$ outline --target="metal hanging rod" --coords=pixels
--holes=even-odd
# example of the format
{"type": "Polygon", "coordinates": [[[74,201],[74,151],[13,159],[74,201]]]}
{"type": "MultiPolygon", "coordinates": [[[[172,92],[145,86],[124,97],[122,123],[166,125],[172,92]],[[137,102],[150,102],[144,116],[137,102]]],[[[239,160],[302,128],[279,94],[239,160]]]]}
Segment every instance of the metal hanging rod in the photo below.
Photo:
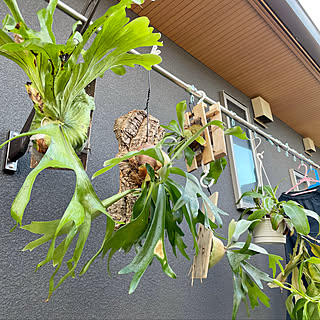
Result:
{"type": "MultiPolygon", "coordinates": [[[[237,115],[236,113],[229,110],[223,106],[221,106],[221,111],[228,116],[234,119],[238,122],[254,132],[262,136],[272,143],[299,159],[308,163],[314,167],[320,169],[320,165],[305,156],[273,136],[265,132],[258,127],[250,123],[237,115]]],[[[195,96],[199,98],[203,98],[203,91],[198,90],[192,85],[188,84],[171,73],[158,65],[155,65],[151,68],[166,78],[195,96]]],[[[87,20],[87,18],[61,1],[58,1],[57,7],[75,19],[83,22],[84,24],[87,20]]],[[[209,97],[205,96],[203,101],[209,104],[213,104],[218,103],[209,97]]],[[[135,54],[140,54],[137,50],[130,50],[130,53],[135,54]]]]}

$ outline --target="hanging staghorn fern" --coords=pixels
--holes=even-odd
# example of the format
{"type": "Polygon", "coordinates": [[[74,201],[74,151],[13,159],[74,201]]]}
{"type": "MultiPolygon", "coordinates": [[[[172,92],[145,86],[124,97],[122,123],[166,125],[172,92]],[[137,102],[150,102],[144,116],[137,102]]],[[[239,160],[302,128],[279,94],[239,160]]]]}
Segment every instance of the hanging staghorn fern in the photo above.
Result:
{"type": "MultiPolygon", "coordinates": [[[[57,44],[52,30],[53,16],[58,0],[51,0],[47,7],[37,12],[41,30],[37,31],[30,29],[26,24],[15,0],[4,0],[12,14],[5,17],[0,35],[0,54],[18,64],[31,80],[26,86],[28,93],[33,102],[36,113],[33,122],[31,131],[17,136],[15,138],[30,135],[44,135],[44,148],[36,142],[38,148],[44,149],[45,155],[35,169],[28,175],[11,208],[11,214],[17,224],[21,225],[24,212],[29,201],[31,192],[36,176],[47,167],[72,169],[77,176],[75,192],[66,210],[60,219],[49,222],[34,222],[23,228],[45,236],[29,244],[25,249],[31,250],[45,242],[51,241],[47,256],[37,267],[38,268],[51,261],[56,268],[50,280],[49,296],[68,276],[73,276],[90,230],[91,222],[97,212],[105,214],[108,222],[108,230],[114,231],[114,222],[104,208],[118,199],[119,195],[105,202],[101,202],[94,191],[90,181],[84,170],[76,152],[82,149],[87,139],[87,132],[90,121],[90,113],[94,108],[94,100],[84,92],[84,88],[98,77],[102,77],[106,71],[110,70],[119,75],[125,75],[125,66],[133,67],[138,64],[150,70],[153,65],[161,62],[161,57],[151,54],[132,55],[127,52],[132,49],[162,44],[158,41],[160,34],[153,32],[153,28],[149,27],[149,20],[145,17],[138,18],[130,22],[126,15],[126,10],[134,3],[142,4],[140,0],[124,0],[112,7],[92,24],[82,36],[73,27],[73,33],[66,44],[57,44]],[[65,255],[77,234],[77,241],[72,257],[67,263],[69,270],[56,285],[54,279],[60,268],[65,255]],[[63,236],[64,240],[56,247],[55,241],[58,236],[63,236]],[[84,46],[92,39],[91,45],[85,50],[84,46]],[[10,37],[10,33],[15,35],[16,42],[10,37]],[[94,34],[100,28],[99,34],[94,34]]],[[[131,189],[121,195],[132,193],[131,189]]]]}

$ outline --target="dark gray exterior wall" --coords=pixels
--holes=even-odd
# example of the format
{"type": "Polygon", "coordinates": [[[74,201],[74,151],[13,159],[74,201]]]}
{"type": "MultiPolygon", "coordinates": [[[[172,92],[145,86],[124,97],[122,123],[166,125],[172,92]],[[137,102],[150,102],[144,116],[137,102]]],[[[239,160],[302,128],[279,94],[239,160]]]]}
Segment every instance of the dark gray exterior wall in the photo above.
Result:
{"type": "MultiPolygon", "coordinates": [[[[209,273],[208,279],[201,284],[196,281],[193,288],[187,275],[191,264],[180,255],[177,259],[169,253],[169,262],[177,275],[176,281],[167,277],[162,273],[160,264],[156,261],[149,267],[134,294],[127,294],[132,275],[116,275],[130,260],[131,255],[116,254],[111,263],[112,279],[107,275],[106,262],[96,261],[85,275],[76,279],[68,279],[54,294],[49,303],[44,303],[48,290],[48,281],[54,269],[49,264],[34,274],[35,265],[45,257],[46,248],[40,248],[31,253],[20,250],[35,237],[24,230],[8,231],[14,226],[10,214],[10,206],[29,171],[30,156],[26,155],[19,162],[18,170],[13,176],[0,172],[0,197],[1,201],[0,268],[0,319],[165,319],[231,319],[233,290],[232,277],[225,258],[209,273]]],[[[113,124],[115,119],[135,108],[144,108],[147,92],[147,73],[143,68],[130,69],[123,78],[108,72],[103,79],[99,79],[96,92],[96,107],[92,132],[92,153],[89,157],[88,172],[89,176],[102,167],[103,161],[117,154],[117,143],[113,133],[113,124]]],[[[218,100],[220,91],[224,90],[251,109],[250,99],[165,37],[163,37],[162,66],[187,82],[203,90],[212,98],[218,100]]],[[[24,219],[25,225],[33,220],[50,220],[60,218],[72,196],[75,180],[72,172],[45,170],[37,179],[24,219]]],[[[0,128],[0,141],[5,141],[7,130],[20,130],[32,106],[24,88],[27,78],[14,64],[1,57],[0,62],[1,109],[0,128]]],[[[156,73],[152,71],[151,113],[165,124],[175,117],[175,106],[179,101],[190,98],[185,91],[156,73]]],[[[267,142],[263,142],[264,163],[270,179],[274,185],[288,176],[288,168],[297,168],[297,162],[293,162],[292,157],[288,158],[267,142]]],[[[219,207],[229,213],[230,217],[226,218],[223,230],[225,234],[229,220],[238,217],[239,213],[235,208],[231,174],[228,166],[219,182],[211,191],[219,191],[219,207]]],[[[276,290],[267,289],[266,293],[271,297],[271,308],[260,307],[252,313],[251,319],[285,319],[285,295],[276,290]]],[[[267,131],[303,152],[302,137],[276,118],[267,131]]],[[[98,196],[104,199],[118,192],[118,171],[114,170],[92,181],[98,196]]],[[[102,217],[95,221],[81,261],[83,264],[99,248],[104,234],[105,222],[102,217]]],[[[58,10],[55,15],[55,32],[59,41],[64,41],[70,30],[73,20],[58,10]]],[[[19,2],[26,19],[35,23],[35,12],[45,5],[45,1],[25,0],[19,2]]],[[[268,251],[283,255],[284,251],[282,246],[267,246],[268,251]]],[[[83,1],[70,0],[66,2],[79,11],[83,1]]],[[[267,270],[267,260],[260,256],[255,262],[267,270]]],[[[188,254],[192,257],[192,238],[187,234],[188,254]]],[[[288,179],[281,183],[281,191],[287,190],[291,184],[288,179]]],[[[237,319],[247,319],[246,312],[242,306],[237,319]]],[[[1,19],[7,10],[2,0],[0,5],[1,19]]],[[[320,162],[320,151],[313,156],[314,160],[320,162]]],[[[106,10],[107,4],[103,4],[99,14],[106,10]]]]}

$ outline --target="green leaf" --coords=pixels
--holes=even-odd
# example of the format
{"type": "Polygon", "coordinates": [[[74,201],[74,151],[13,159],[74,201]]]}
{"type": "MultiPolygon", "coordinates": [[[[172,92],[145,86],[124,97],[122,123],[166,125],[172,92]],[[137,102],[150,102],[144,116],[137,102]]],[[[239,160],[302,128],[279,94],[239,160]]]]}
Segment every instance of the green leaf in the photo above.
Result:
{"type": "Polygon", "coordinates": [[[258,209],[254,211],[253,212],[253,213],[248,216],[247,220],[250,221],[256,220],[260,220],[267,215],[267,212],[263,209],[258,209]]]}
{"type": "Polygon", "coordinates": [[[299,319],[305,320],[303,318],[303,309],[305,305],[305,304],[309,301],[303,298],[301,299],[299,299],[296,303],[293,310],[294,317],[298,320],[299,319]]]}
{"type": "MultiPolygon", "coordinates": [[[[110,237],[107,237],[104,241],[100,249],[97,253],[98,254],[102,253],[102,258],[110,251],[108,259],[108,271],[109,269],[109,263],[112,257],[117,250],[123,249],[125,253],[129,252],[132,247],[139,239],[146,229],[148,224],[148,219],[150,211],[151,201],[151,196],[154,185],[152,183],[149,189],[145,188],[136,202],[133,209],[132,217],[135,216],[129,223],[122,227],[110,237]]],[[[83,273],[87,270],[83,270],[82,273],[83,273]]]]}
{"type": "Polygon", "coordinates": [[[314,257],[312,257],[308,259],[304,262],[306,262],[320,264],[320,258],[314,257]]]}
{"type": "Polygon", "coordinates": [[[225,168],[227,164],[227,163],[226,159],[222,157],[211,162],[210,163],[210,167],[209,172],[205,178],[204,181],[206,184],[209,184],[213,179],[214,183],[215,184],[216,184],[220,176],[225,168]]]}
{"type": "Polygon", "coordinates": [[[302,234],[304,235],[308,235],[310,231],[310,228],[308,220],[305,211],[293,201],[290,200],[285,203],[282,204],[282,206],[286,215],[290,218],[297,232],[302,234]]]}
{"type": "Polygon", "coordinates": [[[184,128],[184,116],[186,109],[187,111],[187,106],[186,101],[180,101],[176,106],[176,112],[178,120],[182,134],[183,136],[184,128]]]}
{"type": "Polygon", "coordinates": [[[246,283],[248,290],[248,295],[250,303],[252,309],[259,306],[258,299],[267,307],[270,307],[270,303],[269,302],[270,300],[261,290],[249,277],[246,277],[246,283]]]}
{"type": "Polygon", "coordinates": [[[258,269],[249,263],[245,261],[243,261],[242,260],[241,265],[243,268],[251,277],[257,284],[259,287],[259,288],[263,289],[263,284],[262,286],[261,280],[269,282],[273,280],[264,272],[258,269]]]}
{"type": "Polygon", "coordinates": [[[293,313],[294,305],[293,301],[294,297],[294,294],[290,294],[286,300],[285,304],[288,312],[290,316],[290,319],[295,320],[296,320],[296,319],[293,313]]]}
{"type": "MultiPolygon", "coordinates": [[[[95,193],[90,181],[85,172],[81,162],[74,151],[67,138],[61,125],[52,123],[30,132],[16,136],[17,139],[22,136],[38,134],[46,134],[50,136],[52,141],[46,153],[36,168],[30,172],[12,205],[11,212],[13,218],[21,225],[24,211],[30,199],[31,190],[37,175],[44,169],[50,167],[72,169],[75,173],[77,178],[75,192],[65,212],[59,222],[55,221],[51,224],[46,225],[45,238],[27,246],[26,249],[32,249],[41,244],[46,240],[51,238],[51,244],[48,251],[46,259],[38,265],[39,267],[47,263],[53,259],[55,250],[55,240],[72,222],[72,228],[68,230],[66,237],[67,243],[64,250],[60,250],[60,256],[56,259],[58,263],[50,281],[49,297],[56,288],[68,277],[73,274],[83,249],[84,243],[89,233],[92,215],[98,211],[108,215],[103,205],[95,193]],[[63,259],[73,239],[77,233],[79,234],[77,244],[74,250],[73,258],[69,262],[73,265],[70,271],[63,276],[56,287],[54,285],[54,279],[62,264],[63,259]],[[49,232],[48,227],[52,228],[49,232]]],[[[31,231],[32,227],[30,225],[29,230],[31,231]]]]}
{"type": "Polygon", "coordinates": [[[201,136],[199,136],[194,140],[197,141],[200,145],[204,146],[206,144],[206,140],[201,136]]]}
{"type": "Polygon", "coordinates": [[[161,59],[159,56],[151,54],[141,54],[139,55],[127,53],[132,49],[142,47],[155,45],[162,46],[162,43],[158,41],[160,34],[153,33],[153,28],[149,27],[149,20],[145,17],[140,17],[130,22],[126,15],[125,8],[131,4],[122,1],[122,6],[115,6],[102,17],[95,21],[88,29],[83,36],[83,42],[77,48],[73,54],[76,58],[80,53],[84,46],[97,28],[102,27],[101,31],[96,35],[91,45],[83,54],[83,63],[78,63],[73,66],[75,60],[67,61],[74,69],[66,87],[66,102],[73,100],[74,95],[96,78],[103,76],[104,72],[109,69],[121,66],[126,66],[133,67],[137,64],[142,66],[150,71],[152,65],[160,63],[161,59]]]}
{"type": "Polygon", "coordinates": [[[270,219],[272,226],[273,230],[277,230],[281,222],[284,220],[284,216],[282,214],[276,213],[272,213],[270,219]]]}
{"type": "Polygon", "coordinates": [[[250,256],[249,254],[243,254],[231,251],[227,251],[227,255],[229,264],[230,265],[233,272],[234,273],[238,273],[241,265],[241,262],[246,260],[251,257],[250,256]]]}
{"type": "MultiPolygon", "coordinates": [[[[186,220],[187,223],[191,232],[193,238],[193,242],[196,253],[197,254],[198,253],[197,236],[196,225],[196,221],[193,219],[192,214],[188,208],[184,205],[177,211],[181,211],[186,220]]],[[[182,194],[184,193],[184,189],[180,184],[173,180],[169,178],[168,178],[165,185],[169,185],[173,198],[173,203],[175,203],[180,199],[182,194]]],[[[173,209],[172,207],[172,211],[174,211],[173,209]]],[[[172,169],[171,167],[170,170],[172,169]]]]}
{"type": "Polygon", "coordinates": [[[20,22],[24,22],[24,20],[17,4],[16,0],[4,0],[4,1],[7,5],[13,15],[14,18],[17,23],[20,22]]]}
{"type": "Polygon", "coordinates": [[[320,258],[320,246],[310,242],[308,243],[310,244],[312,253],[317,257],[320,258]]]}
{"type": "Polygon", "coordinates": [[[160,184],[158,187],[157,197],[157,201],[155,205],[155,212],[154,212],[150,227],[147,233],[145,241],[141,249],[139,249],[136,255],[130,264],[121,270],[120,269],[119,274],[126,274],[131,272],[135,273],[131,282],[130,287],[129,293],[133,293],[135,290],[143,274],[148,266],[152,262],[154,255],[159,260],[165,273],[172,278],[176,277],[174,273],[168,264],[164,244],[164,236],[165,214],[166,209],[165,192],[164,187],[160,184]]]}
{"type": "Polygon", "coordinates": [[[228,242],[227,246],[229,246],[232,242],[232,238],[236,228],[237,222],[233,219],[232,219],[229,224],[228,229],[228,242]]]}
{"type": "Polygon", "coordinates": [[[187,161],[188,166],[191,166],[192,165],[195,154],[195,152],[189,147],[188,147],[184,150],[184,154],[187,161]]]}
{"type": "Polygon", "coordinates": [[[123,161],[139,155],[146,155],[151,157],[161,162],[162,163],[164,163],[164,159],[160,148],[160,145],[155,146],[157,147],[147,149],[143,149],[139,151],[131,151],[127,153],[123,156],[121,157],[117,157],[107,160],[104,164],[105,168],[101,169],[95,173],[92,177],[92,179],[106,172],[123,161]]]}
{"type": "Polygon", "coordinates": [[[245,192],[244,192],[236,203],[236,204],[240,204],[238,203],[240,202],[242,198],[246,197],[250,197],[254,199],[259,198],[257,199],[265,197],[261,194],[253,191],[247,191],[245,192]]]}
{"type": "Polygon", "coordinates": [[[126,70],[124,66],[122,65],[118,65],[120,66],[116,66],[109,69],[117,75],[121,76],[125,74],[126,74],[126,70]]]}
{"type": "Polygon", "coordinates": [[[232,241],[237,242],[239,238],[244,232],[248,231],[249,227],[255,222],[258,220],[249,221],[243,220],[239,220],[236,225],[235,230],[232,237],[232,241]]]}
{"type": "Polygon", "coordinates": [[[284,274],[284,270],[282,264],[279,262],[283,260],[283,258],[279,256],[273,254],[269,254],[268,256],[269,260],[269,269],[270,267],[273,271],[273,278],[275,277],[276,273],[276,266],[278,265],[282,273],[284,274]]]}
{"type": "MultiPolygon", "coordinates": [[[[253,243],[250,243],[248,249],[256,253],[267,254],[269,253],[263,248],[253,243]]],[[[231,249],[236,248],[240,248],[242,249],[245,245],[245,243],[243,242],[234,242],[229,248],[231,249]]],[[[247,252],[246,254],[248,254],[247,252]]]]}
{"type": "Polygon", "coordinates": [[[238,126],[234,126],[236,127],[229,128],[224,131],[224,134],[227,135],[232,135],[240,139],[244,140],[248,140],[248,139],[245,133],[242,129],[242,128],[238,126]]]}
{"type": "Polygon", "coordinates": [[[273,207],[275,204],[274,200],[269,197],[264,197],[262,200],[262,204],[264,208],[267,212],[271,212],[273,208],[273,207]]]}
{"type": "Polygon", "coordinates": [[[150,180],[153,182],[155,179],[155,174],[154,170],[151,166],[151,165],[147,163],[145,164],[146,166],[147,172],[150,177],[150,180]]]}
{"type": "Polygon", "coordinates": [[[176,242],[175,242],[178,248],[181,253],[186,259],[190,260],[190,259],[185,250],[187,247],[185,243],[183,241],[181,236],[179,235],[181,234],[176,233],[176,242]]]}
{"type": "Polygon", "coordinates": [[[242,287],[242,283],[241,278],[239,274],[233,274],[233,289],[234,287],[233,301],[232,320],[235,320],[241,301],[246,301],[246,294],[242,287]]]}

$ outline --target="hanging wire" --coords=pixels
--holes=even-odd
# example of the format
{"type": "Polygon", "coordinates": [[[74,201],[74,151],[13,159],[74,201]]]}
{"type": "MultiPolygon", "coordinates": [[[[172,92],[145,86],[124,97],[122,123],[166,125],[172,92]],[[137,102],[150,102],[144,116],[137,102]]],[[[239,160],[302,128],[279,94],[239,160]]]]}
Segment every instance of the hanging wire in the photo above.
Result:
{"type": "Polygon", "coordinates": [[[149,70],[148,73],[148,91],[146,103],[144,110],[147,111],[147,129],[146,138],[146,142],[148,142],[149,134],[149,107],[151,91],[151,70],[149,70]]]}
{"type": "Polygon", "coordinates": [[[195,105],[194,100],[194,96],[191,92],[190,95],[190,97],[188,105],[190,111],[193,116],[193,111],[191,107],[193,107],[195,105]]]}

